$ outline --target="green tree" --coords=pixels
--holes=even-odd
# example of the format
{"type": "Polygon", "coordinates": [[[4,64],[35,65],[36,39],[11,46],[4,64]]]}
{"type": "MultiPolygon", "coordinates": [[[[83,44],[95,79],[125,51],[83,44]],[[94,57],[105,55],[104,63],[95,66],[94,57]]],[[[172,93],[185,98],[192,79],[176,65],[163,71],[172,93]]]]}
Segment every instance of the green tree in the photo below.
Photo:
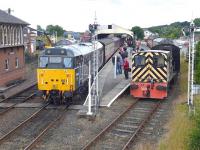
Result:
{"type": "Polygon", "coordinates": [[[134,28],[133,26],[131,30],[134,34],[135,35],[138,37],[136,38],[142,40],[144,37],[144,32],[142,28],[138,26],[134,26],[134,28]]]}
{"type": "Polygon", "coordinates": [[[200,41],[199,41],[196,46],[195,62],[195,80],[197,84],[200,84],[200,41]]]}
{"type": "Polygon", "coordinates": [[[43,32],[45,30],[39,25],[37,25],[37,31],[39,31],[43,32]]]}
{"type": "Polygon", "coordinates": [[[61,26],[57,25],[53,26],[55,25],[48,25],[46,28],[46,32],[48,32],[50,34],[55,34],[53,33],[57,32],[57,36],[61,37],[62,35],[63,37],[64,30],[61,26]]]}
{"type": "Polygon", "coordinates": [[[194,19],[195,26],[198,26],[199,28],[200,24],[200,18],[195,18],[197,19],[194,19]]]}

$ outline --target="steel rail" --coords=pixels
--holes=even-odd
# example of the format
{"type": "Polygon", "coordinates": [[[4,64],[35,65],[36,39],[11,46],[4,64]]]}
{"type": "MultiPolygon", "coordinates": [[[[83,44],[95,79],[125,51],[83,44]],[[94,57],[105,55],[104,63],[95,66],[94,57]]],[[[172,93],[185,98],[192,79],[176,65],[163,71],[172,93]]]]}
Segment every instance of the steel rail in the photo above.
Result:
{"type": "Polygon", "coordinates": [[[123,150],[125,150],[129,148],[130,144],[134,141],[138,134],[142,129],[145,125],[150,119],[156,111],[161,104],[161,101],[159,101],[153,108],[151,112],[149,113],[148,114],[144,119],[139,125],[137,129],[130,138],[129,140],[122,149],[123,150]]]}
{"type": "MultiPolygon", "coordinates": [[[[37,143],[44,134],[56,123],[58,123],[56,122],[62,119],[60,118],[63,118],[65,113],[63,112],[62,114],[58,116],[58,117],[48,124],[48,126],[34,139],[29,145],[24,148],[24,150],[28,150],[33,149],[36,145],[37,143]]],[[[66,108],[63,110],[66,111],[66,108]]]]}
{"type": "Polygon", "coordinates": [[[10,131],[2,137],[0,139],[0,144],[5,140],[11,135],[14,133],[12,132],[14,132],[19,128],[21,127],[33,118],[37,115],[45,108],[50,104],[48,102],[46,105],[41,108],[28,118],[24,121],[21,123],[16,127],[10,131]]]}
{"type": "Polygon", "coordinates": [[[14,94],[0,101],[0,103],[1,103],[9,99],[10,98],[14,97],[24,92],[25,91],[26,91],[37,85],[37,83],[34,83],[34,84],[29,87],[28,87],[25,89],[14,94]]]}
{"type": "Polygon", "coordinates": [[[93,144],[108,130],[122,117],[133,107],[135,106],[138,101],[138,99],[133,103],[124,111],[119,115],[117,116],[119,117],[117,117],[107,126],[96,136],[86,145],[80,150],[88,150],[92,145],[93,144]]]}
{"type": "MultiPolygon", "coordinates": [[[[12,105],[5,110],[1,112],[0,111],[0,116],[12,109],[15,107],[13,106],[15,106],[20,103],[16,103],[12,105]]],[[[35,93],[33,93],[27,97],[23,100],[22,99],[21,103],[25,102],[37,94],[35,93]]]]}

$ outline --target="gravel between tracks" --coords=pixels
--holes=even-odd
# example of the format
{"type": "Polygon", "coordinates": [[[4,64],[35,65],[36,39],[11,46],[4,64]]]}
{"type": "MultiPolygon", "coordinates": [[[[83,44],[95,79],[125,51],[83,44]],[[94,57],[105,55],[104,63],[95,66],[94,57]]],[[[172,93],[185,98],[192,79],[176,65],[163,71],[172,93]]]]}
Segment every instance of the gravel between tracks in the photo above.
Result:
{"type": "Polygon", "coordinates": [[[39,108],[35,109],[37,108],[15,108],[5,114],[1,116],[0,117],[0,136],[2,136],[7,133],[14,128],[19,124],[22,122],[37,110],[39,108]]]}
{"type": "Polygon", "coordinates": [[[152,150],[156,149],[160,139],[168,132],[166,125],[168,122],[172,112],[173,112],[173,106],[179,98],[180,95],[182,95],[182,93],[180,93],[179,82],[177,82],[175,86],[172,89],[170,93],[170,95],[168,99],[164,100],[159,109],[153,116],[149,123],[148,124],[142,131],[142,132],[136,141],[132,146],[131,149],[142,150],[146,149],[151,150],[152,150]]]}
{"type": "Polygon", "coordinates": [[[126,109],[126,107],[131,104],[133,100],[131,96],[124,96],[117,100],[118,101],[114,103],[112,107],[108,108],[101,108],[100,111],[100,115],[96,117],[95,121],[88,121],[88,119],[84,118],[79,118],[77,115],[77,111],[75,110],[68,110],[64,119],[59,122],[51,129],[48,132],[42,139],[40,143],[36,148],[37,149],[48,149],[52,150],[61,149],[80,149],[95,136],[106,126],[120,113],[124,110],[126,109]]]}
{"type": "MultiPolygon", "coordinates": [[[[132,102],[133,98],[130,96],[123,96],[116,101],[110,108],[100,108],[100,114],[95,121],[89,121],[84,118],[78,118],[76,110],[69,110],[63,120],[55,125],[42,139],[39,145],[34,149],[48,149],[52,150],[61,149],[69,149],[78,150],[80,149],[95,136],[106,126],[132,102]]],[[[154,116],[151,121],[149,125],[145,127],[142,133],[139,137],[139,141],[136,140],[133,145],[132,149],[143,149],[147,147],[147,149],[155,149],[159,140],[167,131],[165,128],[165,124],[166,124],[170,116],[170,112],[173,105],[173,101],[176,99],[178,94],[173,94],[173,92],[171,97],[163,103],[160,109],[154,116]],[[144,144],[146,146],[140,146],[144,144]]],[[[176,88],[174,93],[178,92],[178,88],[176,88]]]]}
{"type": "Polygon", "coordinates": [[[52,109],[50,110],[45,110],[41,112],[40,113],[37,117],[35,117],[25,125],[16,131],[14,135],[0,145],[0,149],[22,149],[30,143],[48,124],[49,123],[53,120],[54,120],[57,115],[58,115],[60,111],[56,109],[52,109]]]}
{"type": "MultiPolygon", "coordinates": [[[[68,110],[66,114],[63,119],[56,123],[56,125],[52,128],[44,135],[39,143],[35,149],[48,149],[53,150],[68,149],[79,150],[93,138],[119,114],[126,109],[126,107],[130,105],[134,99],[128,95],[124,95],[117,100],[110,108],[100,108],[100,113],[94,121],[89,121],[85,118],[79,118],[77,114],[77,110],[68,110]]],[[[176,99],[178,94],[173,94],[172,92],[172,96],[162,104],[160,111],[156,113],[148,126],[144,128],[142,134],[138,137],[138,141],[136,140],[132,149],[155,149],[157,144],[159,140],[167,131],[165,128],[165,124],[166,124],[170,116],[170,111],[173,105],[173,101],[172,100],[176,99]]],[[[13,148],[19,147],[16,145],[13,146],[11,141],[12,149],[13,148]]],[[[178,93],[177,87],[174,93],[178,93]]],[[[7,124],[13,124],[12,120],[7,124]]],[[[20,120],[18,118],[13,120],[20,120]]],[[[31,132],[28,129],[27,132],[31,132]]],[[[5,147],[10,149],[11,147],[5,147]]],[[[41,124],[36,124],[39,126],[41,124]]],[[[26,115],[22,113],[24,115],[26,115]]]]}

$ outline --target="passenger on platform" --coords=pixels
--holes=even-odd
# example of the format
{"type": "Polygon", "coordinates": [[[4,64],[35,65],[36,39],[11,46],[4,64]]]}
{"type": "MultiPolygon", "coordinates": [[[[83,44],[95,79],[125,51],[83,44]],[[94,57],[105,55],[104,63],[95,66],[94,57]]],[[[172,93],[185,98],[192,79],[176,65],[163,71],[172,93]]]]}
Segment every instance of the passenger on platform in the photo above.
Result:
{"type": "Polygon", "coordinates": [[[122,55],[123,51],[124,53],[123,47],[119,47],[121,48],[119,49],[122,55]]]}
{"type": "Polygon", "coordinates": [[[136,47],[135,52],[139,52],[139,47],[136,47]]]}
{"type": "Polygon", "coordinates": [[[123,51],[122,56],[123,62],[125,58],[129,56],[128,55],[127,49],[128,48],[124,47],[124,53],[123,51]]]}
{"type": "Polygon", "coordinates": [[[122,69],[123,61],[121,56],[119,51],[119,54],[117,56],[117,74],[122,74],[122,69]]]}
{"type": "Polygon", "coordinates": [[[112,56],[112,64],[115,65],[115,56],[112,56]]]}
{"type": "Polygon", "coordinates": [[[126,79],[130,78],[128,76],[129,68],[129,64],[127,56],[124,60],[124,65],[123,63],[124,71],[125,79],[126,79]]]}

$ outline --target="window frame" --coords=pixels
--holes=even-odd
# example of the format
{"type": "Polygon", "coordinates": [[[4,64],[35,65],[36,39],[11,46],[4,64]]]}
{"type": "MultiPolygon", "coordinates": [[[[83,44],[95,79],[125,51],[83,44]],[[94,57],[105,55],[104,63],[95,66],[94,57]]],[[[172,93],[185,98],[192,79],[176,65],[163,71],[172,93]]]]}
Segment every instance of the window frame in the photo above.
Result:
{"type": "Polygon", "coordinates": [[[15,68],[19,68],[19,60],[17,56],[15,59],[15,68]]]}
{"type": "Polygon", "coordinates": [[[49,63],[49,57],[47,56],[40,56],[39,59],[39,64],[38,62],[39,68],[47,68],[46,65],[49,63]],[[41,67],[40,62],[41,64],[41,57],[46,57],[47,59],[47,64],[44,66],[46,67],[41,67]]]}
{"type": "MultiPolygon", "coordinates": [[[[134,65],[137,67],[144,67],[146,64],[146,57],[142,55],[136,55],[134,58],[134,65]],[[144,64],[138,64],[140,65],[136,64],[136,57],[141,57],[144,58],[144,64]]],[[[137,58],[137,59],[138,59],[139,58],[137,58]]],[[[141,60],[141,62],[142,62],[142,61],[141,60]]]]}
{"type": "Polygon", "coordinates": [[[73,57],[62,57],[62,62],[64,66],[64,68],[73,68],[74,64],[73,59],[73,57]],[[66,58],[70,58],[71,60],[71,67],[65,67],[64,59],[66,58]]]}
{"type": "Polygon", "coordinates": [[[5,64],[4,68],[7,72],[9,69],[9,59],[5,59],[5,64]]]}
{"type": "MultiPolygon", "coordinates": [[[[153,56],[153,66],[156,68],[161,68],[165,66],[165,60],[163,55],[155,55],[157,56],[153,56]],[[163,59],[163,63],[158,65],[158,64],[159,63],[155,64],[155,58],[161,58],[163,59]]],[[[159,59],[157,59],[157,60],[158,60],[159,59]]]]}

